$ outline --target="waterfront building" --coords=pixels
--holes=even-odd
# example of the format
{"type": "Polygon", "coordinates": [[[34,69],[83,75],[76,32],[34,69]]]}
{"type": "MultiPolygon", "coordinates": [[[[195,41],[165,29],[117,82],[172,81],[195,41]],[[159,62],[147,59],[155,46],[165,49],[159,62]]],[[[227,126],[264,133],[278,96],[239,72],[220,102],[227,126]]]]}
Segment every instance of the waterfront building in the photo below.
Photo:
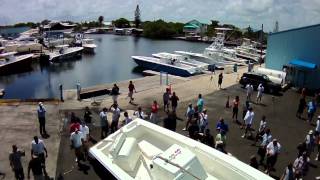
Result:
{"type": "Polygon", "coordinates": [[[208,25],[204,23],[202,23],[196,20],[192,20],[188,22],[184,25],[183,29],[183,33],[184,32],[186,37],[190,37],[191,36],[195,37],[196,36],[200,36],[202,37],[207,31],[207,29],[208,25]]]}
{"type": "Polygon", "coordinates": [[[278,70],[285,70],[287,73],[287,81],[291,82],[293,86],[301,88],[305,87],[309,89],[314,90],[320,89],[320,83],[315,83],[320,81],[320,68],[319,70],[320,62],[320,35],[320,24],[309,26],[273,33],[269,34],[268,39],[267,51],[266,60],[266,68],[278,70]]]}

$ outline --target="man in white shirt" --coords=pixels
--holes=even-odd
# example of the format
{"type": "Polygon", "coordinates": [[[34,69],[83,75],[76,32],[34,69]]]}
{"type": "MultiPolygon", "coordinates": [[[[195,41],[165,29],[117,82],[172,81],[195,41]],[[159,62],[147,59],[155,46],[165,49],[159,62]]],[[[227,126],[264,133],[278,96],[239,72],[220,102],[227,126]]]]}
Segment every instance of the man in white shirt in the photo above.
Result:
{"type": "Polygon", "coordinates": [[[83,122],[80,128],[80,130],[82,134],[83,138],[82,136],[83,140],[83,148],[85,157],[87,160],[88,154],[88,142],[90,139],[90,131],[88,126],[83,122]]]}
{"type": "Polygon", "coordinates": [[[76,161],[78,164],[79,166],[80,164],[80,160],[84,160],[83,154],[82,150],[83,144],[84,141],[82,132],[78,129],[76,129],[75,132],[72,133],[70,137],[72,147],[75,149],[76,161]]]}
{"type": "Polygon", "coordinates": [[[268,174],[273,168],[277,160],[278,155],[280,152],[281,146],[279,142],[278,143],[277,139],[273,139],[273,141],[268,144],[266,148],[267,158],[267,168],[266,173],[268,174]]]}
{"type": "Polygon", "coordinates": [[[261,84],[260,83],[257,89],[258,93],[257,94],[257,103],[261,103],[262,97],[264,90],[264,86],[261,84]]]}
{"type": "Polygon", "coordinates": [[[112,120],[110,128],[111,128],[111,133],[112,133],[118,130],[118,125],[120,116],[120,112],[121,113],[119,108],[118,105],[119,104],[113,104],[110,108],[111,113],[112,111],[112,120]]]}
{"type": "Polygon", "coordinates": [[[44,167],[45,165],[45,158],[49,156],[48,155],[46,147],[43,141],[36,136],[34,136],[34,140],[31,143],[31,158],[33,154],[34,155],[35,155],[40,158],[40,159],[43,164],[44,167]]]}
{"type": "Polygon", "coordinates": [[[144,119],[145,117],[145,116],[144,112],[143,112],[141,107],[139,106],[137,111],[134,112],[134,116],[138,117],[136,118],[144,119]]]}
{"type": "Polygon", "coordinates": [[[90,137],[89,133],[90,135],[90,132],[89,127],[83,122],[81,125],[80,130],[83,136],[84,141],[88,141],[90,137]]]}
{"type": "Polygon", "coordinates": [[[245,128],[245,132],[242,136],[242,138],[246,138],[247,133],[249,130],[250,134],[250,138],[252,136],[251,127],[251,126],[253,122],[254,117],[254,113],[252,107],[249,107],[249,108],[244,118],[245,128]]]}
{"type": "Polygon", "coordinates": [[[249,84],[246,85],[247,95],[247,100],[251,101],[251,97],[253,92],[253,85],[249,84]]]}
{"type": "Polygon", "coordinates": [[[100,113],[99,115],[100,117],[101,134],[101,139],[105,138],[108,134],[109,128],[109,126],[107,118],[107,108],[103,108],[103,109],[100,113]]]}

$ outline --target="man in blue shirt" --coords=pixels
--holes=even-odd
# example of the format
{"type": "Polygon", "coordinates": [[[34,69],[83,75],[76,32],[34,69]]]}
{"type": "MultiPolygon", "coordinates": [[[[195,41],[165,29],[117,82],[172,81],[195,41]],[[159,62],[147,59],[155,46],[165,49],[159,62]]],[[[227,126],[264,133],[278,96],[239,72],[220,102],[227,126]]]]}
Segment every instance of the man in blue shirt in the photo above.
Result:
{"type": "Polygon", "coordinates": [[[42,102],[39,102],[39,105],[37,110],[39,123],[40,133],[42,135],[47,135],[47,133],[45,127],[45,115],[46,111],[45,107],[44,107],[42,102]]]}
{"type": "Polygon", "coordinates": [[[226,134],[227,133],[229,129],[228,130],[228,125],[224,123],[224,119],[222,118],[220,118],[220,119],[216,126],[216,130],[217,129],[223,130],[226,134]]]}
{"type": "Polygon", "coordinates": [[[316,105],[315,100],[311,100],[308,104],[307,107],[308,105],[308,122],[311,124],[314,114],[316,111],[316,105]]]}

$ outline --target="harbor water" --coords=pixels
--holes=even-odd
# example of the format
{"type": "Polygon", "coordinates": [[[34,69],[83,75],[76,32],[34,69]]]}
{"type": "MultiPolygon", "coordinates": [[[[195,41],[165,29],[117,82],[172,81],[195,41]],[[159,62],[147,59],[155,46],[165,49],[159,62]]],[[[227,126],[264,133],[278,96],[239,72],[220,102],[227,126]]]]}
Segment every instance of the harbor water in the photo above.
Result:
{"type": "Polygon", "coordinates": [[[62,84],[64,89],[75,89],[77,83],[80,83],[82,87],[94,86],[94,85],[114,82],[142,77],[141,71],[130,57],[134,55],[151,56],[152,53],[163,52],[163,51],[170,52],[178,50],[197,52],[201,52],[209,45],[204,43],[189,42],[178,40],[153,40],[140,37],[109,35],[90,35],[89,38],[93,38],[97,47],[94,55],[88,55],[84,54],[81,59],[69,60],[64,62],[47,65],[41,65],[38,63],[34,63],[31,69],[25,72],[0,77],[0,89],[4,87],[6,92],[3,98],[14,99],[45,98],[59,98],[59,84],[62,84]]]}

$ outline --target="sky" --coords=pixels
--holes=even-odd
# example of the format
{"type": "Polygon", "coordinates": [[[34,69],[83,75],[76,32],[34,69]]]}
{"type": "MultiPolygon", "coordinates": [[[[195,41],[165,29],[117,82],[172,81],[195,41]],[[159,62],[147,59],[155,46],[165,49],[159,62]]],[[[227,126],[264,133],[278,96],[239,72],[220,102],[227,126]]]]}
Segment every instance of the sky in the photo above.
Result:
{"type": "Polygon", "coordinates": [[[189,20],[196,19],[204,23],[208,23],[212,20],[217,20],[223,24],[233,24],[242,28],[250,26],[256,29],[260,29],[263,23],[265,31],[272,31],[277,20],[279,23],[279,29],[283,30],[311,25],[320,23],[320,0],[0,0],[0,25],[7,25],[19,22],[28,22],[26,21],[38,22],[45,19],[56,20],[70,20],[80,22],[80,21],[97,20],[98,16],[102,15],[107,20],[111,20],[123,17],[133,21],[135,8],[138,3],[141,11],[141,19],[144,21],[162,19],[167,21],[182,22],[188,22],[189,20]]]}

